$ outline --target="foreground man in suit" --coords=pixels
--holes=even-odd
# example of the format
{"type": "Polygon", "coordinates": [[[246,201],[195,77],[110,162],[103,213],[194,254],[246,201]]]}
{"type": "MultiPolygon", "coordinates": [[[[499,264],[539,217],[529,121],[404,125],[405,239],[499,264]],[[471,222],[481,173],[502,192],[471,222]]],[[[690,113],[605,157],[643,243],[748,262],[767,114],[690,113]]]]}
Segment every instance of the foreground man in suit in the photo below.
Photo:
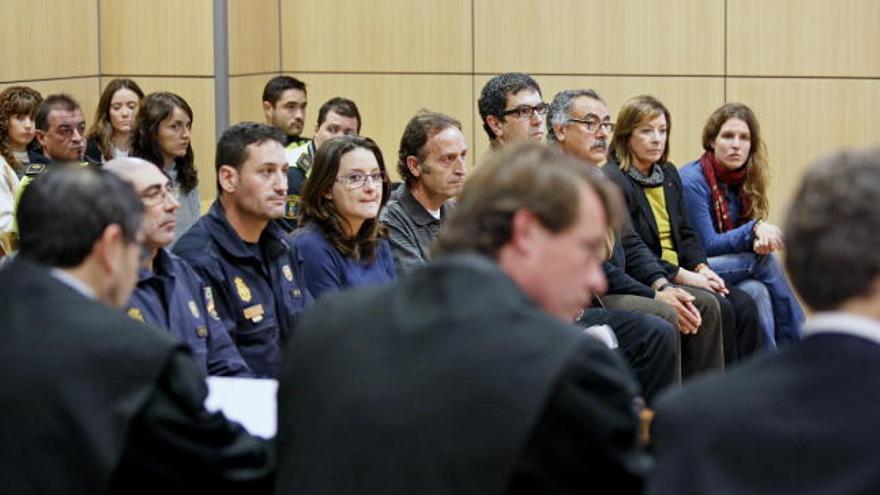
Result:
{"type": "Polygon", "coordinates": [[[107,171],[75,167],[50,171],[33,182],[24,193],[17,212],[20,228],[20,256],[0,270],[0,434],[0,486],[4,493],[258,493],[267,491],[271,478],[271,457],[265,444],[202,406],[206,391],[202,376],[187,346],[163,331],[135,322],[116,309],[125,304],[136,282],[141,253],[139,242],[142,204],[132,187],[107,171]]]}
{"type": "Polygon", "coordinates": [[[621,357],[568,323],[606,286],[601,267],[605,228],[619,219],[619,200],[606,182],[576,160],[537,144],[523,143],[491,155],[465,185],[457,205],[441,229],[435,258],[427,266],[392,286],[354,291],[325,299],[305,314],[285,354],[279,391],[279,493],[314,494],[459,494],[574,493],[607,486],[616,493],[639,493],[648,462],[638,441],[635,399],[639,389],[621,357]]]}
{"type": "Polygon", "coordinates": [[[785,228],[786,265],[796,289],[815,313],[805,327],[805,339],[774,354],[765,355],[724,375],[693,382],[679,393],[661,400],[653,428],[659,464],[648,493],[709,494],[845,494],[880,493],[880,434],[875,426],[880,414],[880,389],[875,382],[880,373],[880,220],[880,148],[866,152],[840,153],[823,159],[807,173],[789,210],[785,228]]]}

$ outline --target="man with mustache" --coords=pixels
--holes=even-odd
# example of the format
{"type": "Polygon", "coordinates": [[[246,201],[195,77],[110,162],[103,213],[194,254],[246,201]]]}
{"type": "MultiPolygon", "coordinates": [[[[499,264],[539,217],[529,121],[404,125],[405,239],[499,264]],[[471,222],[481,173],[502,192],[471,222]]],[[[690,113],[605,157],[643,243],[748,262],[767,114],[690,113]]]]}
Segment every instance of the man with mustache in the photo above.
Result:
{"type": "MultiPolygon", "coordinates": [[[[721,321],[720,308],[713,298],[693,295],[673,286],[664,276],[662,267],[630,226],[626,224],[621,232],[609,237],[610,253],[603,266],[609,285],[608,290],[602,301],[606,308],[656,315],[668,321],[687,337],[689,346],[698,346],[703,359],[681,363],[685,374],[722,365],[719,354],[721,321]]],[[[597,170],[605,163],[609,139],[614,128],[607,105],[593,89],[563,90],[555,96],[549,110],[550,129],[548,139],[557,144],[565,152],[579,158],[597,170]]]]}
{"type": "Polygon", "coordinates": [[[381,214],[381,220],[387,227],[398,273],[402,274],[419,268],[429,260],[429,246],[439,233],[440,225],[453,206],[451,199],[460,194],[467,171],[467,157],[468,147],[459,121],[444,114],[427,111],[421,111],[411,119],[404,130],[398,155],[398,172],[405,182],[393,195],[381,214]]]}
{"type": "Polygon", "coordinates": [[[190,347],[203,375],[236,376],[251,376],[250,371],[217,314],[212,291],[187,263],[166,249],[174,241],[175,213],[180,205],[173,193],[173,188],[168,177],[155,165],[143,159],[127,157],[114,159],[105,164],[104,168],[116,174],[131,184],[140,198],[144,208],[142,231],[145,254],[134,291],[124,307],[127,315],[133,319],[167,329],[190,347]]]}
{"type": "Polygon", "coordinates": [[[290,335],[300,312],[312,299],[303,282],[297,255],[286,239],[284,230],[273,221],[283,216],[286,201],[288,165],[284,149],[284,134],[279,130],[264,124],[245,122],[227,128],[218,142],[215,162],[217,178],[218,197],[210,209],[174,246],[174,253],[190,263],[211,288],[217,313],[236,343],[243,358],[257,377],[275,377],[279,371],[281,343],[290,335]]]}

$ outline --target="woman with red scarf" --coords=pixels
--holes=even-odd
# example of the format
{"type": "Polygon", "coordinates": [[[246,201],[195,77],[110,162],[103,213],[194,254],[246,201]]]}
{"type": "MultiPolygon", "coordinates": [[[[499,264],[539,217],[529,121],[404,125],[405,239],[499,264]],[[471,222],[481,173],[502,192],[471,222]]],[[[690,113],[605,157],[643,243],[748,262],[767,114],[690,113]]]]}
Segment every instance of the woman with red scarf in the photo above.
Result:
{"type": "Polygon", "coordinates": [[[702,140],[704,152],[700,158],[684,166],[681,171],[684,197],[691,222],[702,240],[709,264],[728,284],[736,284],[756,299],[762,325],[766,333],[764,341],[768,347],[775,347],[776,342],[798,340],[804,313],[787,282],[780,264],[772,253],[784,248],[781,230],[765,220],[768,215],[767,183],[768,171],[766,153],[758,122],[752,110],[740,103],[727,103],[712,113],[703,129],[702,140]]]}

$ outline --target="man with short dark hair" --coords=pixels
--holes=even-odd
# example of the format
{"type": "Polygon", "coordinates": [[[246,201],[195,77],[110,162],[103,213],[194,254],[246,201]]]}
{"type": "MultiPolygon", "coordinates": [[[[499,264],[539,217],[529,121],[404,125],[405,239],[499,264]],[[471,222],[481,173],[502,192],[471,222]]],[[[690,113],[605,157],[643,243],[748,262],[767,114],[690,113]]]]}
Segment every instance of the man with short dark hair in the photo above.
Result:
{"type": "Polygon", "coordinates": [[[467,157],[468,147],[459,121],[447,115],[423,110],[413,117],[407,125],[402,136],[398,156],[398,172],[405,182],[394,194],[381,213],[381,221],[387,227],[398,273],[407,273],[422,267],[429,260],[429,247],[438,234],[441,224],[453,206],[451,200],[461,191],[467,171],[467,157]]]}
{"type": "Polygon", "coordinates": [[[814,312],[804,328],[805,339],[790,344],[780,352],[757,357],[722,376],[706,377],[659,401],[653,431],[658,454],[658,468],[648,493],[774,494],[779,493],[815,494],[876,493],[880,490],[880,434],[874,426],[880,413],[880,391],[875,382],[880,370],[880,255],[875,247],[880,243],[880,148],[859,152],[840,152],[822,159],[807,171],[789,209],[785,225],[786,267],[796,289],[814,312]]]}
{"type": "Polygon", "coordinates": [[[262,105],[267,124],[282,130],[286,136],[285,146],[289,151],[307,142],[308,139],[300,137],[304,127],[307,103],[307,95],[305,83],[294,77],[283,75],[279,75],[269,80],[265,86],[262,97],[262,105]]]}
{"type": "Polygon", "coordinates": [[[334,97],[323,104],[319,109],[317,123],[313,139],[295,148],[287,150],[287,158],[289,166],[288,175],[288,193],[283,222],[283,226],[288,230],[294,230],[298,225],[298,220],[300,193],[311,168],[312,159],[317,149],[326,141],[334,137],[346,135],[359,135],[362,121],[357,105],[351,100],[340,97],[334,97]]]}
{"type": "Polygon", "coordinates": [[[0,388],[0,485],[5,493],[265,493],[271,485],[272,457],[267,444],[246,434],[241,427],[204,408],[206,386],[187,347],[163,331],[132,321],[115,308],[122,307],[135,285],[141,250],[139,245],[142,205],[131,186],[108,172],[92,168],[64,167],[45,173],[24,192],[17,214],[20,221],[20,255],[0,270],[0,372],[3,378],[0,388]]]}
{"type": "Polygon", "coordinates": [[[426,267],[390,286],[361,289],[323,299],[306,313],[287,352],[279,390],[279,471],[277,493],[547,494],[588,492],[605,486],[620,494],[639,493],[649,464],[638,439],[637,386],[620,356],[569,323],[605,284],[600,265],[606,228],[619,222],[621,205],[607,182],[577,162],[534,142],[493,153],[470,177],[438,239],[439,253],[426,267]],[[315,455],[337,445],[345,446],[329,455],[315,455]]]}
{"type": "Polygon", "coordinates": [[[512,143],[521,140],[530,140],[543,143],[546,136],[546,124],[545,117],[549,106],[543,101],[539,85],[531,76],[521,73],[505,73],[489,80],[482,89],[478,103],[478,107],[484,130],[487,134],[492,148],[512,143]]]}
{"type": "Polygon", "coordinates": [[[191,264],[212,290],[216,310],[221,320],[229,323],[229,332],[251,370],[259,377],[275,377],[279,371],[281,343],[291,335],[299,313],[312,300],[302,278],[299,260],[282,229],[272,221],[281,217],[284,213],[288,166],[283,147],[284,137],[278,129],[262,124],[243,122],[225,130],[217,144],[216,163],[218,197],[207,214],[200,218],[192,228],[176,242],[173,251],[191,264]]]}
{"type": "Polygon", "coordinates": [[[174,239],[175,213],[180,204],[175,198],[170,180],[155,164],[139,158],[127,157],[110,160],[103,167],[120,176],[134,187],[144,205],[143,242],[146,253],[138,274],[137,284],[131,297],[125,305],[126,314],[131,318],[163,328],[187,343],[194,355],[203,375],[232,376],[252,376],[250,371],[229,335],[227,328],[216,311],[212,289],[203,282],[190,265],[167,249],[174,239]]]}

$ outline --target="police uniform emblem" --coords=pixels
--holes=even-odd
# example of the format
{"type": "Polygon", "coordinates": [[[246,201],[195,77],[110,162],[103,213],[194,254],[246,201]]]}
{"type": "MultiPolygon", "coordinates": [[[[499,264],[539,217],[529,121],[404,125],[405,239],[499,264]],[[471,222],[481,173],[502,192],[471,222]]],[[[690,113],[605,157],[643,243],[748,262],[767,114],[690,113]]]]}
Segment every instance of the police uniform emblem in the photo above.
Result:
{"type": "Polygon", "coordinates": [[[249,302],[252,296],[249,288],[241,277],[236,276],[234,279],[234,284],[239,296],[241,300],[245,302],[249,302]]]}
{"type": "Polygon", "coordinates": [[[296,219],[299,211],[300,198],[299,195],[288,195],[285,205],[284,217],[291,220],[296,219]]]}
{"type": "Polygon", "coordinates": [[[216,311],[212,291],[210,287],[204,287],[204,295],[206,306],[206,310],[209,315],[216,320],[219,320],[219,316],[216,311]]]}
{"type": "Polygon", "coordinates": [[[188,302],[188,307],[191,313],[196,319],[200,318],[200,314],[197,306],[195,302],[196,301],[191,300],[189,301],[188,302]]]}
{"type": "Polygon", "coordinates": [[[293,281],[293,275],[290,266],[286,264],[282,266],[282,270],[283,274],[288,281],[293,281]]]}
{"type": "Polygon", "coordinates": [[[129,308],[126,315],[132,319],[137,320],[141,322],[145,322],[145,320],[142,311],[138,308],[132,307],[134,308],[129,308]]]}
{"type": "Polygon", "coordinates": [[[196,333],[199,338],[207,338],[208,334],[208,329],[204,326],[198,326],[196,332],[196,333]]]}

